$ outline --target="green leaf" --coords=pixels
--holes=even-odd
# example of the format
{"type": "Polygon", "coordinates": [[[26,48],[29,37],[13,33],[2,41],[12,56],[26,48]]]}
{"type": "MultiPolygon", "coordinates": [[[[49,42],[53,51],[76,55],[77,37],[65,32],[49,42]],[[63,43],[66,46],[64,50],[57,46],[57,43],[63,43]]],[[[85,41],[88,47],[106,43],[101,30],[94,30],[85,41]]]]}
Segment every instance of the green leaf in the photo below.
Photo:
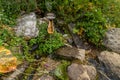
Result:
{"type": "Polygon", "coordinates": [[[0,39],[0,46],[2,46],[3,42],[4,41],[0,39]]]}
{"type": "Polygon", "coordinates": [[[55,69],[54,74],[58,79],[63,80],[69,80],[69,78],[67,74],[67,70],[66,70],[68,65],[70,64],[70,63],[66,61],[62,61],[62,64],[61,64],[55,69]]]}

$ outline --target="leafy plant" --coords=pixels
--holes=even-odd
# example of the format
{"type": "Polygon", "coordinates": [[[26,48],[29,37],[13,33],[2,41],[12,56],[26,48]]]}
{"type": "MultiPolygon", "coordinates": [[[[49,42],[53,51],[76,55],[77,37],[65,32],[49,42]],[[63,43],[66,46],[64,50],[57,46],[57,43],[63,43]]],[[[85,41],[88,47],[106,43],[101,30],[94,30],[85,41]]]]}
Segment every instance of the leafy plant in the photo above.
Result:
{"type": "Polygon", "coordinates": [[[66,61],[61,61],[63,62],[59,65],[57,65],[59,66],[55,69],[54,74],[57,78],[59,80],[69,80],[69,78],[67,74],[67,69],[66,71],[67,67],[70,63],[66,61]]]}
{"type": "MultiPolygon", "coordinates": [[[[81,33],[80,36],[81,37],[87,41],[88,41],[96,45],[97,45],[97,46],[102,44],[102,39],[104,35],[104,33],[106,30],[107,29],[106,24],[111,26],[114,27],[114,26],[119,27],[120,20],[118,16],[119,16],[120,8],[119,6],[120,2],[120,1],[116,0],[85,0],[62,0],[64,1],[59,0],[55,1],[57,0],[52,0],[51,7],[52,8],[51,11],[55,13],[56,13],[57,17],[60,19],[64,20],[66,24],[72,23],[76,24],[74,31],[76,31],[76,33],[81,33]]],[[[65,24],[64,28],[65,32],[67,30],[69,29],[67,28],[65,28],[66,26],[65,24]]],[[[46,9],[44,7],[44,10],[48,10],[46,9]]],[[[47,2],[51,1],[51,0],[50,0],[47,2]]],[[[45,7],[47,8],[49,6],[45,7]]],[[[42,7],[41,9],[43,9],[42,7]]]]}
{"type": "MultiPolygon", "coordinates": [[[[58,0],[58,3],[56,0],[53,5],[54,7],[54,9],[52,9],[57,11],[55,12],[60,12],[56,14],[61,17],[58,17],[64,20],[66,24],[73,23],[75,24],[74,31],[81,37],[85,39],[85,40],[90,42],[96,45],[97,45],[97,46],[102,44],[102,39],[104,35],[104,33],[107,28],[105,26],[106,22],[106,18],[105,18],[103,13],[102,12],[101,8],[97,7],[97,5],[93,3],[95,3],[95,2],[87,0],[75,0],[77,1],[71,0],[66,0],[62,1],[58,0]],[[80,35],[78,34],[81,33],[80,35]]],[[[65,30],[67,29],[69,28],[65,28],[65,30]]]]}
{"type": "Polygon", "coordinates": [[[39,24],[39,28],[40,32],[39,30],[39,35],[36,39],[32,39],[29,41],[35,44],[39,44],[39,46],[37,52],[39,54],[48,54],[49,52],[49,54],[53,52],[55,52],[53,51],[64,45],[64,43],[62,41],[62,35],[61,34],[56,32],[56,31],[52,34],[48,34],[47,29],[47,25],[48,24],[44,23],[40,25],[39,24]]]}
{"type": "Polygon", "coordinates": [[[0,39],[1,45],[6,42],[10,40],[11,35],[10,32],[8,32],[7,28],[6,30],[4,25],[0,25],[0,39]]]}
{"type": "MultiPolygon", "coordinates": [[[[35,0],[0,0],[0,22],[4,23],[5,24],[9,24],[7,25],[13,26],[15,23],[15,19],[21,14],[25,12],[35,11],[36,10],[43,14],[47,12],[54,12],[57,16],[58,19],[60,19],[64,20],[66,25],[63,27],[66,27],[67,24],[72,23],[76,24],[75,29],[76,33],[81,33],[80,37],[81,37],[88,40],[90,42],[96,45],[100,45],[102,41],[103,40],[101,40],[104,35],[105,29],[106,31],[106,26],[104,25],[111,25],[109,26],[119,27],[120,25],[119,13],[120,11],[120,5],[119,7],[120,1],[118,0],[81,0],[56,0],[35,0]],[[83,30],[80,30],[81,29],[83,30]]],[[[65,29],[63,30],[67,30],[67,28],[63,28],[65,29]]]]}
{"type": "Polygon", "coordinates": [[[4,45],[3,44],[3,40],[1,38],[0,40],[0,46],[4,45]]]}
{"type": "MultiPolygon", "coordinates": [[[[17,47],[23,47],[24,50],[24,53],[27,53],[28,55],[29,49],[28,48],[27,42],[22,37],[17,37],[14,32],[12,28],[6,25],[0,25],[0,46],[4,46],[9,49],[12,50],[12,48],[14,48],[14,47],[17,48],[17,47]]],[[[22,59],[25,59],[24,55],[21,53],[20,55],[18,54],[18,52],[14,52],[14,51],[12,51],[12,54],[14,54],[15,56],[17,56],[18,59],[22,60],[22,59]],[[23,56],[22,58],[21,56],[23,56]],[[15,54],[18,54],[18,55],[15,54]],[[19,57],[18,56],[19,55],[19,57]]]]}
{"type": "Polygon", "coordinates": [[[0,17],[0,21],[4,24],[6,24],[10,26],[14,26],[16,21],[16,18],[20,15],[24,13],[26,13],[34,10],[38,7],[37,6],[36,0],[0,0],[0,15],[1,13],[0,17]]]}
{"type": "Polygon", "coordinates": [[[106,0],[101,0],[95,1],[97,0],[92,0],[92,1],[97,8],[100,8],[103,14],[106,19],[108,24],[110,24],[111,27],[115,25],[116,27],[120,27],[120,21],[119,16],[120,8],[119,4],[120,6],[120,1],[118,0],[108,0],[110,1],[106,0]]]}
{"type": "MultiPolygon", "coordinates": [[[[92,6],[92,9],[89,10],[85,12],[86,13],[82,16],[83,18],[76,23],[76,29],[78,30],[77,33],[78,33],[78,35],[81,30],[82,27],[83,31],[82,30],[83,33],[79,35],[81,36],[90,42],[93,43],[98,46],[99,45],[101,45],[103,36],[104,36],[104,32],[105,32],[107,28],[105,27],[106,19],[104,18],[102,13],[100,9],[95,7],[96,6],[92,6]]],[[[90,6],[88,5],[85,7],[90,8],[90,6]]]]}

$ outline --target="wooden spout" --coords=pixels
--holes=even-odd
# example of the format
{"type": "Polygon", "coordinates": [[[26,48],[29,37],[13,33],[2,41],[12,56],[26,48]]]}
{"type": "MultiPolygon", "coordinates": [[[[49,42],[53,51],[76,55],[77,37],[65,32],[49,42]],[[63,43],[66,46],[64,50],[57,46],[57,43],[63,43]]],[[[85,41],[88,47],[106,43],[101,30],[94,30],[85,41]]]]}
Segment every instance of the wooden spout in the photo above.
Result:
{"type": "Polygon", "coordinates": [[[49,20],[49,22],[47,30],[49,34],[53,34],[54,32],[54,27],[53,20],[49,20]]]}

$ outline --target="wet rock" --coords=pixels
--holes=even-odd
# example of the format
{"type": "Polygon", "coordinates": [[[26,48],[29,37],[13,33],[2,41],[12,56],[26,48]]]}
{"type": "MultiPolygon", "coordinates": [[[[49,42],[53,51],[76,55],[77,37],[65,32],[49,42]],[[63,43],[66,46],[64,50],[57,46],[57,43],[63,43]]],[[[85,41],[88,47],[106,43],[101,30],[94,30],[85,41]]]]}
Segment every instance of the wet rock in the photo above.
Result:
{"type": "Polygon", "coordinates": [[[98,55],[99,60],[103,63],[106,70],[105,71],[110,78],[113,78],[113,80],[120,80],[120,60],[119,62],[120,58],[120,55],[114,52],[102,51],[104,52],[101,52],[99,56],[98,55]]]}
{"type": "Polygon", "coordinates": [[[104,45],[110,49],[115,52],[120,53],[120,28],[113,28],[115,29],[111,29],[106,32],[104,41],[104,45]]]}
{"type": "Polygon", "coordinates": [[[83,49],[78,49],[74,47],[72,47],[66,46],[68,47],[63,47],[57,50],[56,53],[56,54],[67,57],[72,58],[76,58],[82,61],[85,60],[85,50],[83,49]]]}
{"type": "Polygon", "coordinates": [[[71,35],[75,45],[77,48],[88,49],[90,46],[89,45],[84,43],[82,39],[81,40],[80,36],[74,33],[73,34],[73,30],[75,26],[75,24],[71,23],[69,24],[68,25],[68,29],[71,35]]]}
{"type": "Polygon", "coordinates": [[[32,12],[32,13],[24,15],[20,18],[17,20],[17,25],[15,29],[17,31],[15,31],[17,36],[23,36],[26,38],[24,39],[29,39],[35,37],[37,37],[38,33],[39,32],[37,27],[36,26],[37,21],[35,13],[32,12]]]}
{"type": "Polygon", "coordinates": [[[74,63],[73,63],[69,66],[68,67],[68,75],[70,78],[70,80],[94,80],[96,76],[97,72],[96,74],[96,70],[93,66],[85,65],[81,65],[74,63]]]}
{"type": "Polygon", "coordinates": [[[111,80],[103,71],[99,70],[98,71],[98,80],[111,80]]]}
{"type": "Polygon", "coordinates": [[[48,75],[43,75],[38,79],[36,80],[55,80],[52,76],[48,75]]]}
{"type": "Polygon", "coordinates": [[[76,47],[81,48],[82,48],[82,44],[83,44],[82,40],[78,37],[79,36],[73,33],[73,29],[75,25],[76,24],[70,23],[68,26],[70,33],[72,36],[74,42],[76,46],[76,47]]]}

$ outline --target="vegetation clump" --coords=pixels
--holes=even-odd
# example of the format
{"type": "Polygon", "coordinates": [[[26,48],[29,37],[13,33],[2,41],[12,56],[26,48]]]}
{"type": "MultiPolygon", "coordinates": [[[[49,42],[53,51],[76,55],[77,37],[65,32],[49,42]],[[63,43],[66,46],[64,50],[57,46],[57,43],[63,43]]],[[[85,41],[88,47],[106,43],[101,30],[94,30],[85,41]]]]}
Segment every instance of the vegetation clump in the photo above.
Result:
{"type": "Polygon", "coordinates": [[[34,39],[31,39],[30,41],[30,45],[38,44],[38,50],[36,51],[38,55],[39,54],[44,54],[42,53],[46,54],[49,54],[55,52],[53,51],[64,45],[63,41],[62,36],[61,34],[55,31],[54,32],[53,34],[48,34],[47,29],[47,25],[49,24],[44,23],[40,25],[39,26],[39,31],[40,29],[38,37],[34,39]]]}
{"type": "Polygon", "coordinates": [[[16,46],[22,46],[23,50],[25,55],[29,55],[29,51],[33,45],[37,44],[38,46],[37,50],[34,52],[39,55],[44,54],[49,54],[51,53],[58,48],[64,45],[62,41],[62,39],[61,34],[60,34],[55,31],[54,34],[49,35],[47,32],[47,24],[43,24],[39,26],[39,31],[40,29],[39,36],[30,40],[29,42],[24,40],[22,37],[16,37],[14,33],[4,28],[2,28],[1,29],[2,25],[7,25],[11,27],[15,25],[16,18],[20,16],[25,13],[28,13],[32,11],[36,12],[36,14],[40,14],[42,16],[47,12],[54,12],[56,15],[57,19],[60,19],[64,21],[66,23],[62,27],[65,33],[69,31],[67,27],[68,24],[70,23],[74,23],[75,25],[73,32],[78,35],[84,40],[96,45],[97,46],[101,46],[104,35],[104,33],[108,28],[113,27],[119,27],[120,20],[119,18],[120,6],[119,8],[120,1],[116,0],[108,0],[110,1],[104,0],[97,0],[99,1],[93,0],[62,0],[64,1],[58,0],[43,0],[39,1],[35,0],[11,0],[0,0],[0,41],[0,45],[3,45],[7,47],[16,46]]]}
{"type": "MultiPolygon", "coordinates": [[[[24,13],[30,12],[32,11],[36,11],[34,12],[39,13],[42,15],[47,12],[54,12],[57,16],[58,19],[61,19],[65,21],[65,24],[73,23],[76,25],[74,31],[75,33],[79,34],[79,36],[88,41],[98,46],[99,44],[99,47],[102,43],[102,39],[104,35],[104,32],[110,27],[119,27],[120,23],[119,17],[120,7],[119,8],[120,1],[116,0],[108,0],[110,1],[104,0],[97,0],[99,1],[93,0],[72,0],[63,0],[65,1],[58,0],[44,0],[40,1],[32,0],[20,0],[22,1],[15,0],[17,1],[11,0],[0,0],[0,11],[1,9],[0,16],[0,20],[2,23],[7,24],[11,26],[15,24],[15,18],[16,18],[20,15],[24,13]],[[108,26],[109,25],[111,26],[108,26]]],[[[65,29],[67,29],[66,27],[65,29]]]]}

